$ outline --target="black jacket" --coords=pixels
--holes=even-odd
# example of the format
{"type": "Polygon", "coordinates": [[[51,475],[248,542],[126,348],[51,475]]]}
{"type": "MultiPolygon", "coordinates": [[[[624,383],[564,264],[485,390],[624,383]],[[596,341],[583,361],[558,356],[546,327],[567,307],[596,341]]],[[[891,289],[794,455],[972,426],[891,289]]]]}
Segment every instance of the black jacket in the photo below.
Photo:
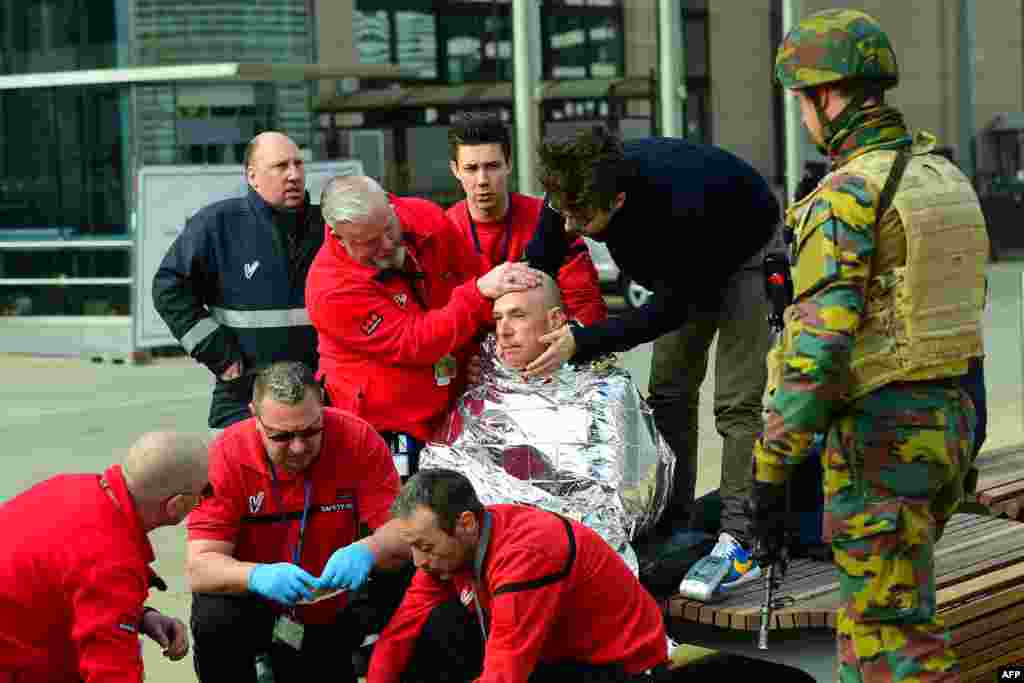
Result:
{"type": "MultiPolygon", "coordinates": [[[[609,352],[625,351],[680,327],[694,310],[719,310],[722,291],[728,279],[771,241],[781,219],[779,202],[764,178],[748,163],[720,148],[673,138],[647,138],[624,142],[625,161],[635,167],[636,175],[620,190],[626,193],[625,203],[613,216],[607,228],[593,239],[605,242],[613,259],[625,274],[654,293],[642,308],[573,331],[577,349],[574,361],[581,361],[609,352]]],[[[553,275],[564,258],[567,245],[562,218],[545,206],[536,233],[525,251],[525,259],[533,266],[553,275]]]]}
{"type": "Polygon", "coordinates": [[[304,295],[307,272],[323,241],[325,231],[319,206],[310,204],[308,194],[301,215],[296,259],[289,259],[288,249],[273,221],[274,210],[251,188],[247,196],[225,200],[209,205],[190,218],[164,258],[153,280],[154,306],[177,339],[191,356],[218,375],[236,361],[241,360],[246,374],[239,379],[215,384],[209,417],[210,427],[222,428],[247,417],[254,374],[263,367],[278,360],[297,360],[317,369],[317,338],[305,308],[304,295]]]}

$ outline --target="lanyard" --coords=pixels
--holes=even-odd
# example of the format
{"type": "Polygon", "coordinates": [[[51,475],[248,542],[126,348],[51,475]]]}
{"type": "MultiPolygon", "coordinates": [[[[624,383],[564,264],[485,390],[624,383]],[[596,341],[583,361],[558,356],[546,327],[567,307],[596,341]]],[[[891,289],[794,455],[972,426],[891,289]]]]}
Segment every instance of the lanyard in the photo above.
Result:
{"type": "MultiPolygon", "coordinates": [[[[511,194],[508,195],[508,204],[506,212],[506,224],[499,250],[503,253],[501,260],[492,264],[495,266],[505,263],[508,259],[510,246],[512,226],[512,202],[511,194]]],[[[476,250],[479,255],[483,253],[476,225],[473,219],[467,201],[466,210],[472,236],[476,250]]]]}
{"type": "Polygon", "coordinates": [[[484,641],[486,642],[488,636],[486,624],[482,608],[479,599],[479,594],[482,584],[482,569],[489,543],[491,531],[492,521],[490,513],[485,510],[483,526],[474,561],[474,575],[475,579],[474,596],[474,603],[476,612],[479,620],[484,641]]]}
{"type": "MultiPolygon", "coordinates": [[[[304,499],[303,508],[297,542],[293,555],[293,564],[300,567],[300,562],[306,524],[311,501],[312,481],[307,475],[304,490],[304,499]]],[[[281,519],[282,521],[286,521],[283,500],[278,480],[276,476],[276,470],[272,462],[268,460],[268,464],[270,469],[272,480],[272,489],[281,519]]]]}

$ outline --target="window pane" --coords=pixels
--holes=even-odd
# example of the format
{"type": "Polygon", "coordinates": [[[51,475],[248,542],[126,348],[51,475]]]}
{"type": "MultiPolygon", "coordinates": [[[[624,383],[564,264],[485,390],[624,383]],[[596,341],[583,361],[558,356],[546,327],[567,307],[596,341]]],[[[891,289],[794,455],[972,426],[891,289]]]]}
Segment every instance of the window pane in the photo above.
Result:
{"type": "Polygon", "coordinates": [[[607,78],[618,77],[621,73],[622,34],[616,20],[610,18],[597,18],[593,21],[589,30],[592,57],[591,68],[591,77],[598,78],[607,78]]]}
{"type": "Polygon", "coordinates": [[[546,17],[546,41],[549,48],[550,62],[547,77],[555,79],[583,78],[587,76],[587,68],[589,61],[586,45],[585,22],[584,18],[577,16],[556,15],[546,17]]]}
{"type": "MultiPolygon", "coordinates": [[[[117,35],[115,13],[124,10],[125,0],[0,0],[0,73],[10,74],[96,68],[109,68],[117,66],[117,35]]],[[[121,36],[122,46],[126,43],[126,36],[121,36]]]]}
{"type": "Polygon", "coordinates": [[[707,21],[706,17],[688,19],[685,23],[685,34],[686,72],[688,76],[707,76],[707,21]]]}
{"type": "Polygon", "coordinates": [[[448,79],[451,84],[476,81],[512,80],[512,71],[510,26],[508,16],[457,14],[443,17],[443,23],[447,36],[448,79]]]}
{"type": "Polygon", "coordinates": [[[398,49],[398,62],[400,66],[410,69],[418,76],[424,78],[438,78],[437,57],[437,40],[434,14],[426,12],[408,12],[400,11],[395,13],[397,27],[398,49]]]}
{"type": "Polygon", "coordinates": [[[354,36],[357,44],[358,56],[359,61],[364,64],[387,64],[391,62],[390,49],[390,27],[386,11],[363,12],[356,10],[354,14],[354,36]]]}
{"type": "Polygon", "coordinates": [[[119,88],[61,88],[3,92],[3,120],[0,124],[0,154],[5,172],[0,180],[0,231],[31,239],[125,234],[126,230],[124,148],[125,101],[119,88]]]}

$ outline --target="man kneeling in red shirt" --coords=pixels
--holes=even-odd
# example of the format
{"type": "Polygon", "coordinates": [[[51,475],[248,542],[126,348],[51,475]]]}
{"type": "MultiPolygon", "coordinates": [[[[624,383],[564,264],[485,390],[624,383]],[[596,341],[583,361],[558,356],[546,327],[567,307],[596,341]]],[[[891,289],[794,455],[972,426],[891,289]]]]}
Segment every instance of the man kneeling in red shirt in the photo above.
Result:
{"type": "Polygon", "coordinates": [[[451,470],[428,468],[410,478],[391,507],[403,539],[410,544],[417,571],[401,605],[376,644],[367,679],[369,683],[409,683],[413,681],[468,681],[513,683],[583,681],[642,681],[668,664],[666,632],[658,606],[611,547],[590,528],[546,511],[519,505],[482,506],[466,476],[451,470]]]}
{"type": "Polygon", "coordinates": [[[375,632],[394,611],[404,587],[401,573],[375,576],[364,611],[354,609],[352,592],[362,586],[372,568],[408,565],[408,550],[388,509],[399,489],[398,475],[383,439],[363,419],[323,405],[322,391],[310,368],[298,362],[282,361],[262,370],[255,379],[251,418],[228,427],[211,445],[209,470],[215,493],[191,514],[188,525],[187,574],[193,591],[192,628],[195,644],[194,659],[200,682],[253,680],[259,667],[267,665],[279,680],[315,680],[328,661],[334,682],[356,681],[350,656],[367,634],[375,632]],[[359,528],[363,523],[375,532],[359,541],[359,528]]]}

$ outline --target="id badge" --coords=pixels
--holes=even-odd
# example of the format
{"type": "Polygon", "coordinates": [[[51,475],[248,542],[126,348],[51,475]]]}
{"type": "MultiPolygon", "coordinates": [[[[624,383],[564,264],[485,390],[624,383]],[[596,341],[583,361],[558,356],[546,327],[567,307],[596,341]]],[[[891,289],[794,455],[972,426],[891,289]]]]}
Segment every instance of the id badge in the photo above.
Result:
{"type": "Polygon", "coordinates": [[[285,615],[280,615],[276,621],[273,630],[273,641],[285,644],[297,651],[301,650],[304,633],[304,626],[285,615]]]}
{"type": "Polygon", "coordinates": [[[457,360],[450,354],[443,357],[434,364],[435,381],[437,386],[447,386],[457,374],[457,360]]]}

